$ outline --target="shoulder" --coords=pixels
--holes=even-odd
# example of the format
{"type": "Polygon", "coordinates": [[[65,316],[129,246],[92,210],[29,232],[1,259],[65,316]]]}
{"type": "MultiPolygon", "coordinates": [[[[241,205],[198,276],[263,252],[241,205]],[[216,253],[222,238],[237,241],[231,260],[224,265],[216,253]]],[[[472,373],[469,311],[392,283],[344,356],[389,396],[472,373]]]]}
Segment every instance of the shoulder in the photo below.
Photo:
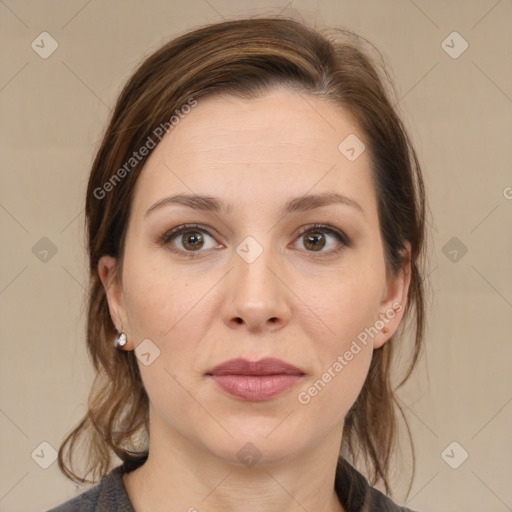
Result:
{"type": "Polygon", "coordinates": [[[49,510],[48,512],[95,512],[98,499],[101,493],[101,489],[103,485],[103,479],[99,484],[85,492],[49,510]]]}
{"type": "Polygon", "coordinates": [[[365,507],[363,508],[363,512],[414,512],[414,511],[406,507],[398,505],[378,490],[369,486],[367,493],[365,504],[365,507]]]}
{"type": "Polygon", "coordinates": [[[415,512],[408,508],[397,504],[377,489],[370,486],[364,476],[345,460],[341,459],[338,463],[335,480],[335,488],[341,502],[347,512],[415,512]]]}
{"type": "Polygon", "coordinates": [[[128,498],[122,478],[125,469],[120,465],[115,468],[100,480],[98,484],[85,492],[53,508],[46,512],[134,512],[133,508],[128,498]]]}

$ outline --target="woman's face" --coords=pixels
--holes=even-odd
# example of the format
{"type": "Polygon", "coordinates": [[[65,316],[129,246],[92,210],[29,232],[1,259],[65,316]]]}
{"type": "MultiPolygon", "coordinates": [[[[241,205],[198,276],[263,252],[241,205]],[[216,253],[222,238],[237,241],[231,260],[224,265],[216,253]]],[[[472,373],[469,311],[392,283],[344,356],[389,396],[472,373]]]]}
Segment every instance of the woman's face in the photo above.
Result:
{"type": "Polygon", "coordinates": [[[323,100],[280,89],[257,99],[245,100],[227,96],[205,97],[159,143],[144,166],[136,186],[126,238],[122,276],[113,275],[115,260],[105,256],[100,263],[100,275],[108,290],[109,307],[116,327],[128,334],[128,349],[137,347],[138,365],[150,400],[151,436],[156,439],[178,439],[188,446],[240,464],[245,453],[269,462],[284,461],[328,442],[330,449],[339,448],[344,417],[363,386],[374,348],[381,346],[394,332],[402,319],[409,280],[407,272],[387,282],[375,192],[371,181],[369,152],[362,148],[363,135],[348,112],[323,100]],[[278,366],[265,367],[275,377],[242,375],[244,371],[231,368],[236,375],[221,376],[212,370],[218,365],[238,357],[252,362],[274,357],[300,370],[291,376],[278,366]],[[195,224],[174,235],[168,233],[186,224],[195,224]]]}

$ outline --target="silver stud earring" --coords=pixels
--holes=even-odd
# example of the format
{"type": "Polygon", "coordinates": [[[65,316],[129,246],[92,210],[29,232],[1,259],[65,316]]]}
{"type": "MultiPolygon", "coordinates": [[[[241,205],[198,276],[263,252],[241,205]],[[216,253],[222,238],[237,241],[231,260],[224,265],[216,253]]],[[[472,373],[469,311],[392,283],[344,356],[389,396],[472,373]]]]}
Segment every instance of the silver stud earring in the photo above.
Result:
{"type": "Polygon", "coordinates": [[[127,338],[125,333],[123,332],[122,332],[118,334],[115,340],[115,348],[120,349],[127,343],[127,338]]]}

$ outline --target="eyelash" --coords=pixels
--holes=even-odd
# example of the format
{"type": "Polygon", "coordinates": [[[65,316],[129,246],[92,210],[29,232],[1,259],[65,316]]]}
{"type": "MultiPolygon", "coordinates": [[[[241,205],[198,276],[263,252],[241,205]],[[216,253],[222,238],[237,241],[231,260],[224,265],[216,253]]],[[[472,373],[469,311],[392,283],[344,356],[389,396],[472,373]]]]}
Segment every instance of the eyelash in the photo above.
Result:
{"type": "MultiPolygon", "coordinates": [[[[311,224],[302,228],[298,234],[297,239],[309,232],[321,232],[333,235],[338,241],[342,247],[325,252],[321,251],[317,253],[321,256],[314,255],[316,251],[305,251],[313,254],[309,257],[319,257],[339,253],[345,247],[351,247],[351,241],[345,234],[332,226],[321,224],[311,224]]],[[[164,233],[157,241],[158,245],[163,246],[167,245],[174,238],[184,233],[195,230],[204,233],[213,238],[206,227],[198,224],[184,224],[164,233]]],[[[199,253],[206,252],[201,250],[195,251],[184,251],[173,246],[172,251],[184,255],[191,258],[199,256],[199,253]]]]}

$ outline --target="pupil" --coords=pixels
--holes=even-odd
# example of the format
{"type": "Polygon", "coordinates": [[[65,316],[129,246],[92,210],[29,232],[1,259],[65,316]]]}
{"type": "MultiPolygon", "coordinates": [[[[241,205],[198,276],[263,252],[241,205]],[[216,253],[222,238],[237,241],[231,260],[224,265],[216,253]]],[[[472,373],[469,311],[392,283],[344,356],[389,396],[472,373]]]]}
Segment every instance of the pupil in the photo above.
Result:
{"type": "Polygon", "coordinates": [[[316,233],[309,235],[307,238],[306,247],[308,247],[308,245],[315,250],[320,249],[322,249],[325,245],[325,240],[322,233],[316,233]]]}
{"type": "Polygon", "coordinates": [[[202,236],[201,234],[197,232],[193,232],[193,234],[190,234],[184,237],[184,246],[190,249],[196,249],[201,247],[202,245],[202,236]]]}

